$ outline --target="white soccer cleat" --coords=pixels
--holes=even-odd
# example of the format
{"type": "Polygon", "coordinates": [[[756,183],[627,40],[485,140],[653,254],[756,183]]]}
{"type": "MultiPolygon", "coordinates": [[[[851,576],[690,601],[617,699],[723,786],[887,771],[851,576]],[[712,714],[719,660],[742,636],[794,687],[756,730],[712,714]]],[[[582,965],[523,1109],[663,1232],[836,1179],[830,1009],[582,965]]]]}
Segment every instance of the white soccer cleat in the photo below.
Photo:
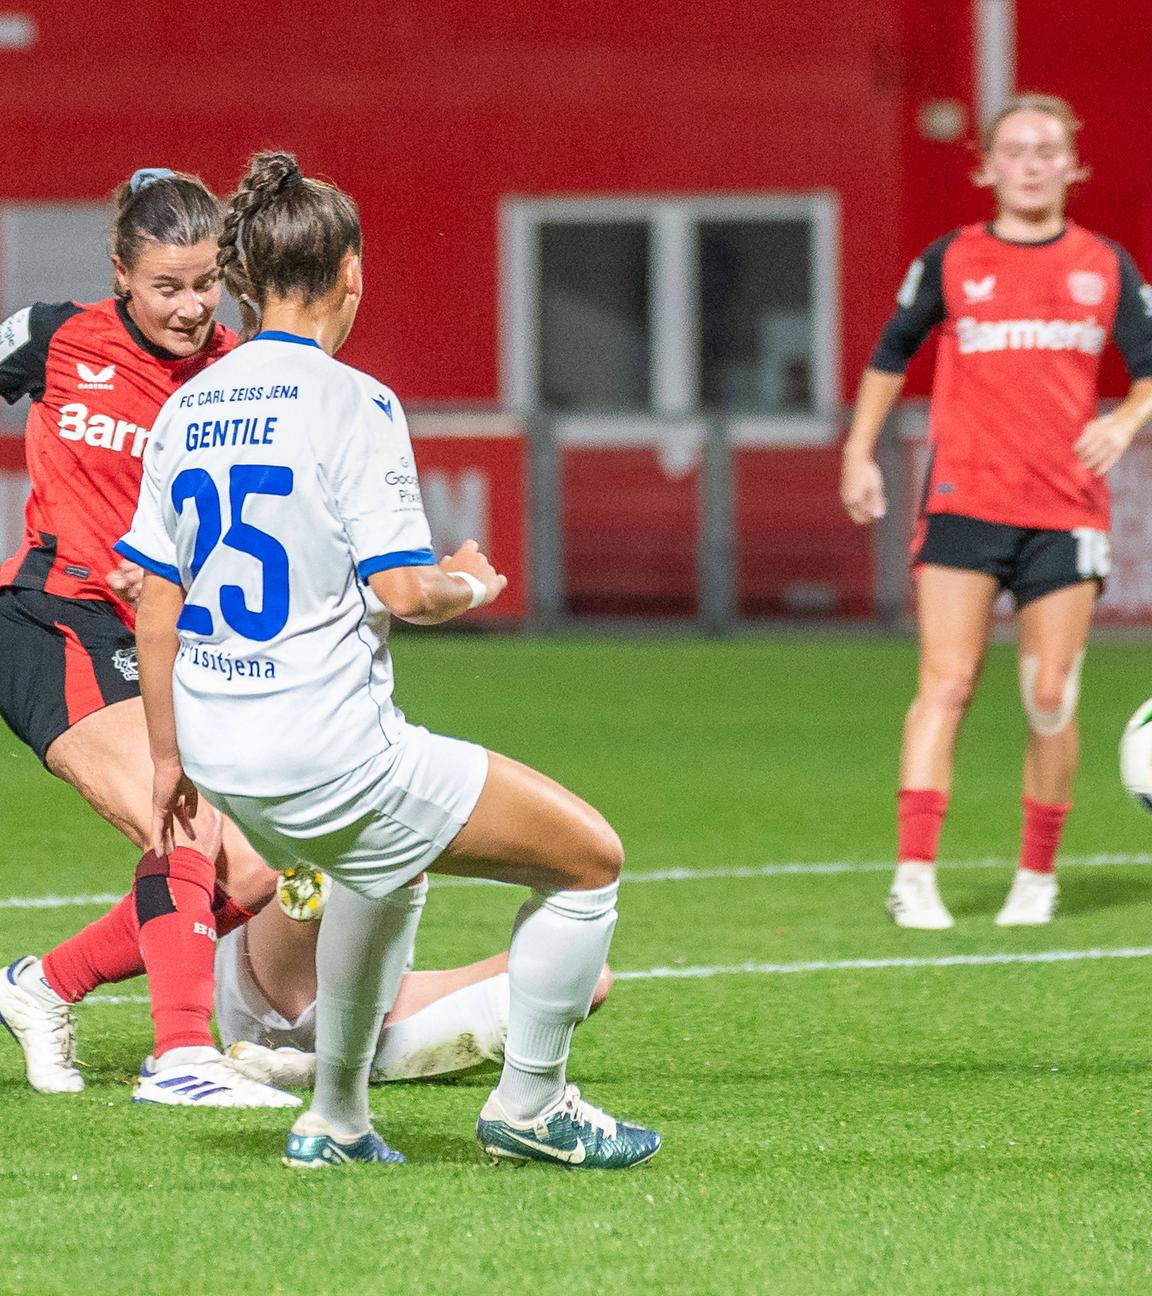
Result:
{"type": "Polygon", "coordinates": [[[251,1080],[230,1061],[217,1053],[213,1059],[154,1069],[154,1058],[146,1059],[133,1092],[133,1102],[181,1106],[246,1108],[283,1108],[303,1105],[300,1098],[268,1085],[251,1080]]]}
{"type": "Polygon", "coordinates": [[[233,1066],[248,1078],[265,1084],[310,1087],[315,1081],[315,1054],[288,1047],[270,1048],[248,1041],[239,1041],[229,1046],[226,1055],[233,1066]]]}
{"type": "Polygon", "coordinates": [[[71,1004],[27,990],[17,979],[18,975],[37,961],[33,956],[25,956],[11,963],[0,975],[0,1023],[7,1029],[23,1050],[28,1081],[40,1093],[75,1093],[84,1090],[84,1081],[76,1066],[75,1021],[71,1004]]]}
{"type": "Polygon", "coordinates": [[[1005,902],[995,920],[996,925],[1003,927],[1041,925],[1051,922],[1057,906],[1059,888],[1054,874],[1025,869],[1018,869],[1005,902]]]}
{"type": "Polygon", "coordinates": [[[886,901],[886,909],[898,927],[923,930],[944,930],[954,927],[954,920],[942,901],[937,887],[935,866],[919,862],[902,862],[897,865],[896,873],[886,901]]]}

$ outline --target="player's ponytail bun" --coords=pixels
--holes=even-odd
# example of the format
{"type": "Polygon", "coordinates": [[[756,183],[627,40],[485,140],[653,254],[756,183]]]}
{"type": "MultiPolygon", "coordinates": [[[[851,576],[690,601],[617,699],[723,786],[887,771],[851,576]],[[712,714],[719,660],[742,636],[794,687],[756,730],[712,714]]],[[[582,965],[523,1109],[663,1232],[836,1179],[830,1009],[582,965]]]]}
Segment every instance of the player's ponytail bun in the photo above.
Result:
{"type": "Polygon", "coordinates": [[[358,212],[354,201],[332,185],[303,176],[292,153],[270,152],[256,153],[250,160],[248,171],[227,208],[217,261],[228,290],[239,301],[246,338],[257,332],[266,297],[297,298],[306,306],[325,296],[335,286],[343,259],[349,251],[360,253],[362,241],[358,212]]]}
{"type": "MultiPolygon", "coordinates": [[[[162,168],[142,168],[115,190],[113,196],[114,212],[111,235],[111,250],[127,270],[135,269],[144,244],[153,243],[166,246],[191,247],[203,241],[215,241],[221,233],[223,206],[198,177],[162,168]]],[[[118,296],[124,291],[117,285],[118,296]]]]}

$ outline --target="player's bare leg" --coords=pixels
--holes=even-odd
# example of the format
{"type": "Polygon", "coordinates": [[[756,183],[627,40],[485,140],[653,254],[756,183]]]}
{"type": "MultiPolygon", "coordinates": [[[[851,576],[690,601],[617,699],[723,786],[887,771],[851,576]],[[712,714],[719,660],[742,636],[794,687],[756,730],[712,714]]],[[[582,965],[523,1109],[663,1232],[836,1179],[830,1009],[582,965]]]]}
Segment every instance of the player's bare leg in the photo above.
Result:
{"type": "Polygon", "coordinates": [[[615,904],[623,853],[617,834],[596,810],[548,777],[503,756],[491,753],[487,781],[472,815],[450,846],[431,867],[432,871],[489,878],[533,888],[533,894],[517,915],[509,955],[509,1025],[502,1076],[480,1115],[477,1131],[481,1145],[495,1158],[520,1161],[534,1159],[575,1166],[617,1168],[647,1160],[661,1145],[656,1132],[619,1122],[583,1101],[576,1086],[566,1084],[566,1063],[574,1026],[588,1015],[616,922],[615,904]]]}
{"type": "MultiPolygon", "coordinates": [[[[240,879],[243,899],[256,908],[272,893],[275,878],[235,829],[204,805],[200,818],[200,840],[181,839],[181,848],[162,860],[147,853],[138,866],[133,891],[108,913],[39,959],[27,956],[11,965],[0,984],[0,1012],[23,1048],[31,1084],[44,1092],[76,1092],[84,1086],[76,1066],[72,1006],[97,986],[148,972],[160,1071],[192,1058],[202,1062],[217,1055],[209,1028],[213,987],[211,946],[213,929],[245,920],[251,912],[216,886],[218,859],[224,857],[223,871],[231,879],[240,879]],[[227,835],[228,851],[221,851],[221,833],[227,835]]],[[[97,812],[143,850],[150,832],[152,775],[142,703],[135,699],[106,707],[82,719],[53,742],[46,755],[50,770],[77,790],[97,812]]],[[[228,1096],[231,1105],[264,1105],[273,1091],[245,1084],[228,1096]]],[[[209,1106],[224,1101],[218,1084],[205,1082],[200,1096],[214,1089],[209,1106]]]]}
{"type": "Polygon", "coordinates": [[[1019,612],[1019,663],[1021,698],[1030,728],[1024,763],[1022,800],[1024,815],[1020,863],[1011,891],[996,920],[1000,926],[1037,925],[1051,920],[1059,893],[1055,877],[1055,859],[1063,824],[1071,805],[1071,791],[1079,754],[1079,738],[1076,714],[1080,672],[1097,594],[1096,581],[1087,581],[1058,590],[1026,604],[1019,612]]]}
{"type": "MultiPolygon", "coordinates": [[[[136,697],[101,709],[82,719],[58,737],[47,750],[46,764],[55,775],[75,788],[100,816],[119,830],[141,850],[147,849],[151,830],[152,768],[142,701],[136,697]]],[[[276,873],[267,867],[232,823],[225,821],[223,848],[217,863],[217,877],[225,892],[252,913],[263,907],[275,892],[276,873]]]]}
{"type": "Polygon", "coordinates": [[[906,716],[901,756],[900,787],[900,838],[897,867],[886,908],[899,926],[938,931],[954,924],[939,896],[935,874],[936,846],[947,806],[957,734],[974,692],[983,664],[993,609],[1000,588],[997,580],[985,573],[925,564],[917,572],[917,605],[920,651],[917,693],[906,716]]]}

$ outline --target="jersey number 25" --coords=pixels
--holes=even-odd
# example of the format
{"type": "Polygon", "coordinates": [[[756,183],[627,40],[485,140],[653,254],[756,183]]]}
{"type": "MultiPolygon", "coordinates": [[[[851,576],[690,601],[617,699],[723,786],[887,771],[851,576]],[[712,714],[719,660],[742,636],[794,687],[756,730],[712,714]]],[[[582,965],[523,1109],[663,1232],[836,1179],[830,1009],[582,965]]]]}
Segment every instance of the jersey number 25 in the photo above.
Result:
{"type": "MultiPolygon", "coordinates": [[[[208,557],[219,543],[256,559],[262,566],[262,593],[260,610],[254,611],[248,607],[241,586],[225,583],[219,590],[219,609],[227,625],[242,637],[259,641],[270,640],[284,628],[289,614],[289,566],[287,552],[273,536],[243,521],[242,514],[246,497],[255,494],[288,496],[293,490],[293,472],[289,466],[233,465],[229,471],[230,527],[222,534],[221,498],[213,478],[202,468],[184,469],[172,482],[172,499],[176,512],[181,515],[188,500],[195,500],[198,524],[190,571],[194,581],[208,557]]],[[[202,635],[214,633],[213,613],[206,607],[188,602],[184,607],[176,628],[202,635]]]]}

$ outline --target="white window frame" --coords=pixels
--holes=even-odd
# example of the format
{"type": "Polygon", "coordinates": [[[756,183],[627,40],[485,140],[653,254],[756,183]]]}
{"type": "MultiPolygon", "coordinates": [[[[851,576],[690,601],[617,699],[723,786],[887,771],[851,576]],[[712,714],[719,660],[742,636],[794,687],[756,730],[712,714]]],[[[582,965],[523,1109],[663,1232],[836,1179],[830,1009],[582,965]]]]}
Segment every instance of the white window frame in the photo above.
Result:
{"type": "Polygon", "coordinates": [[[810,224],[813,253],[810,276],[814,408],[810,413],[795,415],[734,415],[729,419],[733,439],[742,444],[828,441],[837,434],[840,404],[840,227],[838,195],[828,191],[737,196],[639,197],[605,196],[534,198],[509,196],[502,202],[500,216],[500,370],[501,396],[504,407],[523,417],[540,411],[540,228],[547,223],[646,223],[650,233],[649,323],[651,348],[649,418],[681,418],[699,414],[698,226],[703,222],[731,220],[805,220],[810,224]]]}

